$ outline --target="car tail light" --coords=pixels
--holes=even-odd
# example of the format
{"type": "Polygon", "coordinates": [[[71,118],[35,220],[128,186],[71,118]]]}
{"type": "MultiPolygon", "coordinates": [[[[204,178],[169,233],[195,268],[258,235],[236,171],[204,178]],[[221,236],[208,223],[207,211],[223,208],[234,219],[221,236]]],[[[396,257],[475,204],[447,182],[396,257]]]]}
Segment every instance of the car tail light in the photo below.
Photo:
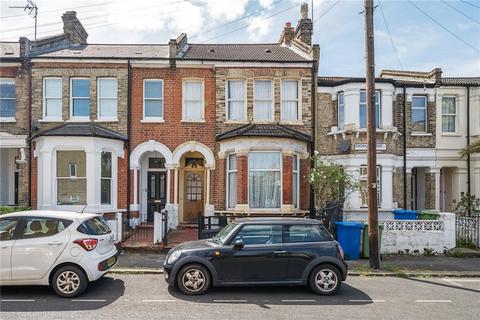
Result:
{"type": "Polygon", "coordinates": [[[339,253],[342,260],[343,260],[345,259],[344,254],[343,248],[342,248],[340,244],[338,244],[339,253]]]}
{"type": "Polygon", "coordinates": [[[92,238],[88,238],[84,239],[78,239],[73,242],[79,245],[84,249],[87,251],[90,251],[95,249],[99,240],[92,238]]]}

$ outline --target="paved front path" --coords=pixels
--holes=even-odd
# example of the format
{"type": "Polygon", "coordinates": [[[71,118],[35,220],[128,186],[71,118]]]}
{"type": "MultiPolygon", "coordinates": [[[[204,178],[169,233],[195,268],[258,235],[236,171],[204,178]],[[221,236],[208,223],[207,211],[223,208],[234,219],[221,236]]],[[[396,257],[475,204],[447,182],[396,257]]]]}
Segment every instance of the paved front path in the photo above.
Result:
{"type": "Polygon", "coordinates": [[[167,287],[161,275],[109,275],[92,285],[84,295],[76,300],[57,298],[47,287],[20,287],[2,288],[1,293],[0,318],[5,320],[14,319],[36,320],[49,319],[95,319],[220,319],[280,319],[343,319],[477,319],[480,312],[480,279],[476,278],[449,279],[435,278],[414,279],[387,277],[350,277],[337,296],[329,297],[321,297],[313,294],[309,289],[301,287],[291,287],[219,288],[213,289],[206,295],[198,297],[187,297],[167,287]]]}

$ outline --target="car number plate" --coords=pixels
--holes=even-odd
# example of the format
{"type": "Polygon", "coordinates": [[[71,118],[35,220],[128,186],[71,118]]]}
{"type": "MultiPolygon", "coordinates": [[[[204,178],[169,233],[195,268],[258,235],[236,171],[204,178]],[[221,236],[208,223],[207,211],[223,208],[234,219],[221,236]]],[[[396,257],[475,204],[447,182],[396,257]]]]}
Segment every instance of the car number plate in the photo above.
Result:
{"type": "Polygon", "coordinates": [[[115,264],[116,260],[116,257],[114,256],[110,258],[107,260],[107,266],[109,267],[115,264]]]}

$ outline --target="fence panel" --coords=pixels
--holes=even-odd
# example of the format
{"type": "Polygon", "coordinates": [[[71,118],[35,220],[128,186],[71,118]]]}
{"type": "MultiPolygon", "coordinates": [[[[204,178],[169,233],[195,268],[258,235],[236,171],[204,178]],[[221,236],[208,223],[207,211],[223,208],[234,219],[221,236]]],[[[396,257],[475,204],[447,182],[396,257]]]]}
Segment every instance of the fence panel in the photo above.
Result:
{"type": "Polygon", "coordinates": [[[480,248],[480,214],[475,216],[468,217],[464,216],[456,216],[456,228],[457,246],[470,246],[480,248]]]}

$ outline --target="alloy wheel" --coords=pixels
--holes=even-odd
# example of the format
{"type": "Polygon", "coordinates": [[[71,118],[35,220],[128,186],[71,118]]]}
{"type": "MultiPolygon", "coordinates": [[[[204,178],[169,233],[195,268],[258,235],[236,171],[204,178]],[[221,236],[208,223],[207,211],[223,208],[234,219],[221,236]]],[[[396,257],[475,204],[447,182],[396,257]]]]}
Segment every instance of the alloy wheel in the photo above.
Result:
{"type": "Polygon", "coordinates": [[[191,268],[193,269],[188,269],[183,275],[182,279],[182,283],[185,289],[189,291],[194,292],[200,291],[204,287],[206,282],[204,273],[200,270],[196,268],[191,268]]]}
{"type": "Polygon", "coordinates": [[[321,269],[316,275],[315,279],[315,283],[318,289],[323,292],[329,292],[333,291],[336,287],[338,283],[338,279],[337,276],[334,271],[333,271],[329,269],[321,269]]]}
{"type": "Polygon", "coordinates": [[[59,291],[65,294],[71,294],[78,290],[78,289],[80,285],[80,278],[78,274],[74,272],[70,271],[63,271],[58,277],[56,283],[57,287],[59,291]]]}

